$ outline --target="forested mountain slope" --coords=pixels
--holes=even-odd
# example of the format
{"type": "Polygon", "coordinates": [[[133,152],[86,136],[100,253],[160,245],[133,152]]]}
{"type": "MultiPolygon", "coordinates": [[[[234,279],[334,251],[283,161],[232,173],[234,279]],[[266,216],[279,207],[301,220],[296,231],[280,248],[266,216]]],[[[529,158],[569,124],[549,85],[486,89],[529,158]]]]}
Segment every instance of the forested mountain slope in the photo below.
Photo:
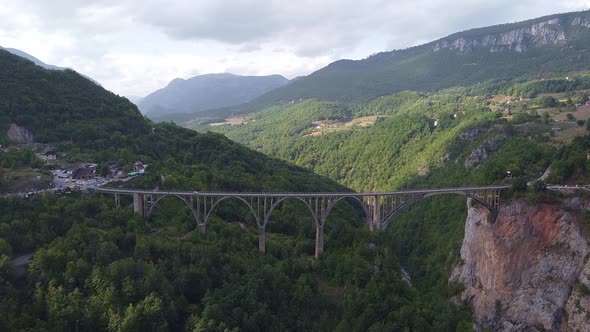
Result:
{"type": "Polygon", "coordinates": [[[486,81],[496,81],[548,76],[587,69],[590,65],[590,59],[586,54],[587,46],[590,42],[590,11],[555,15],[517,23],[489,27],[460,32],[427,44],[403,50],[379,53],[366,59],[357,61],[345,60],[338,61],[288,86],[271,92],[255,101],[262,104],[293,100],[312,98],[349,101],[359,99],[366,100],[404,90],[434,90],[460,85],[469,85],[486,81]]]}
{"type": "MultiPolygon", "coordinates": [[[[377,99],[365,104],[355,104],[310,100],[290,106],[275,106],[244,118],[245,124],[237,125],[210,126],[205,123],[193,125],[197,129],[216,131],[265,153],[290,161],[333,179],[356,190],[389,190],[414,186],[424,178],[429,185],[488,184],[504,180],[508,170],[514,176],[534,176],[549,165],[553,151],[551,132],[552,127],[572,128],[572,133],[583,129],[572,120],[551,124],[553,118],[559,119],[559,111],[576,113],[573,99],[581,100],[583,93],[578,94],[559,107],[546,108],[542,97],[518,101],[522,97],[490,96],[484,86],[469,88],[458,88],[428,94],[407,91],[377,99]],[[451,177],[436,177],[438,170],[456,173],[451,177]],[[490,163],[498,153],[504,160],[490,163]],[[540,114],[545,112],[547,117],[542,124],[540,114]]],[[[548,91],[543,88],[560,89],[559,81],[565,86],[589,87],[588,77],[569,80],[550,80],[503,86],[503,92],[517,94],[535,94],[548,91]]],[[[500,91],[495,85],[492,90],[500,91]]]]}
{"type": "Polygon", "coordinates": [[[44,69],[23,58],[11,54],[0,49],[0,142],[6,142],[6,133],[11,123],[24,127],[32,132],[37,142],[70,141],[75,144],[106,147],[105,138],[119,133],[130,135],[148,134],[150,127],[134,105],[125,99],[119,97],[70,70],[57,71],[44,69]]]}

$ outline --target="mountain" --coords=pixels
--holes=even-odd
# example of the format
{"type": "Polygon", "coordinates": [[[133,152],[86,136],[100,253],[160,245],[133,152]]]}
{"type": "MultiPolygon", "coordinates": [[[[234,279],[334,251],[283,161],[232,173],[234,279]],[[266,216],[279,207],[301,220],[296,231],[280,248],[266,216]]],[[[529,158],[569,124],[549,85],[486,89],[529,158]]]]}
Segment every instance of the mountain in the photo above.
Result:
{"type": "Polygon", "coordinates": [[[43,62],[37,58],[23,51],[17,49],[11,48],[1,48],[13,54],[21,57],[31,61],[37,65],[46,69],[51,70],[63,70],[67,69],[67,68],[50,65],[43,62]]]}
{"type": "Polygon", "coordinates": [[[225,73],[223,74],[210,74],[198,76],[186,80],[178,78],[171,81],[167,86],[148,95],[139,102],[139,108],[145,114],[151,117],[163,117],[172,113],[182,113],[201,112],[211,109],[235,105],[247,102],[273,89],[286,85],[289,81],[280,75],[262,76],[241,76],[225,73]]]}
{"type": "Polygon", "coordinates": [[[133,135],[148,132],[150,127],[143,119],[136,106],[99,86],[71,70],[48,70],[36,65],[33,62],[0,49],[0,121],[0,142],[4,141],[9,126],[13,123],[30,131],[37,142],[52,142],[69,141],[79,145],[106,146],[104,139],[114,133],[127,133],[133,135]]]}
{"type": "Polygon", "coordinates": [[[274,104],[313,98],[343,101],[361,100],[366,101],[382,96],[405,90],[433,91],[449,87],[489,81],[499,81],[546,77],[587,70],[590,66],[588,51],[590,43],[590,11],[585,11],[548,16],[516,23],[499,25],[459,32],[426,44],[406,49],[379,53],[362,60],[339,60],[307,76],[294,81],[288,85],[269,92],[247,104],[220,110],[221,114],[250,112],[274,104]]]}
{"type": "MultiPolygon", "coordinates": [[[[42,67],[49,70],[71,70],[73,69],[47,64],[43,62],[37,58],[23,51],[17,49],[11,48],[4,48],[0,47],[0,49],[6,50],[7,51],[15,55],[19,56],[28,60],[31,61],[38,66],[42,67]]],[[[83,74],[78,73],[82,76],[89,80],[98,85],[100,85],[98,82],[91,78],[83,74]]]]}

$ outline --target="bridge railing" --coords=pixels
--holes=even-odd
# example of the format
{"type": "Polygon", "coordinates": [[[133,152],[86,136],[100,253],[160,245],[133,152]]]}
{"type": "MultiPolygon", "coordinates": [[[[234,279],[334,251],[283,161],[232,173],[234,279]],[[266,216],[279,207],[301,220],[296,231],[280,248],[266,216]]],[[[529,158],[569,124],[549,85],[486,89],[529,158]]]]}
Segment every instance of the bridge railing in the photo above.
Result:
{"type": "Polygon", "coordinates": [[[493,186],[465,187],[457,187],[430,189],[416,189],[380,192],[287,192],[233,192],[217,191],[213,192],[193,191],[171,190],[128,189],[126,188],[106,188],[102,187],[96,189],[97,192],[119,194],[127,194],[131,195],[135,193],[144,194],[172,195],[193,196],[207,196],[211,197],[228,196],[253,197],[339,197],[389,195],[420,194],[446,193],[479,191],[486,190],[501,190],[510,188],[510,185],[497,185],[493,186]]]}

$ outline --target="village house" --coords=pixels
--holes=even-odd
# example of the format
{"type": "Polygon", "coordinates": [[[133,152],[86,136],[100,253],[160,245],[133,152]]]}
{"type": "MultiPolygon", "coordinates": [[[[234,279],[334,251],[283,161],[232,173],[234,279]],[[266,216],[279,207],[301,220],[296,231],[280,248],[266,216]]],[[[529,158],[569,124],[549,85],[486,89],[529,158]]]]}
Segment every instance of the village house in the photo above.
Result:
{"type": "Polygon", "coordinates": [[[47,161],[48,160],[55,160],[57,159],[57,155],[55,151],[53,150],[48,150],[42,154],[42,159],[47,161]]]}
{"type": "Polygon", "coordinates": [[[137,161],[134,165],[134,172],[136,172],[138,174],[143,174],[145,173],[145,169],[147,166],[148,165],[144,165],[141,161],[137,161]]]}
{"type": "Polygon", "coordinates": [[[94,169],[87,167],[82,167],[78,168],[72,172],[72,178],[77,180],[79,179],[83,180],[87,180],[93,177],[95,172],[94,169]]]}

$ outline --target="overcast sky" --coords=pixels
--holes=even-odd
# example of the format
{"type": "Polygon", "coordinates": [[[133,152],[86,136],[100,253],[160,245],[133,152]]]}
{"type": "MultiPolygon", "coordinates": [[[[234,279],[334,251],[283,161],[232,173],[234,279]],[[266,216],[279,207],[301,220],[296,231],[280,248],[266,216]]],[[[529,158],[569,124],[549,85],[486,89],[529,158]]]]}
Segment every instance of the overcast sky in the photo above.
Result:
{"type": "Polygon", "coordinates": [[[226,72],[244,75],[280,74],[288,78],[308,74],[338,59],[361,59],[371,54],[421,44],[461,30],[517,21],[555,13],[590,9],[590,0],[193,0],[146,0],[136,1],[114,0],[0,0],[0,46],[20,49],[49,64],[70,67],[93,78],[113,92],[128,96],[143,96],[163,86],[176,77],[187,78],[200,74],[226,72]]]}

